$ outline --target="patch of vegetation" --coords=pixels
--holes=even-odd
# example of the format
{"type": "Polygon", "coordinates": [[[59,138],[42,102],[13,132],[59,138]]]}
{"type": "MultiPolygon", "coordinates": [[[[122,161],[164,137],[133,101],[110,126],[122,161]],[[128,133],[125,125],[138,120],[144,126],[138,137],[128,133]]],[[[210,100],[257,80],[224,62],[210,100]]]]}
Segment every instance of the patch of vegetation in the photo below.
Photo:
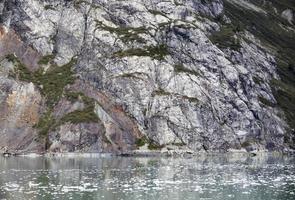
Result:
{"type": "Polygon", "coordinates": [[[167,15],[160,11],[156,10],[148,10],[151,14],[156,15],[160,15],[165,17],[168,18],[167,15]]]}
{"type": "MultiPolygon", "coordinates": [[[[73,75],[72,68],[76,61],[77,60],[73,59],[68,63],[60,67],[54,65],[47,71],[45,73],[43,67],[34,72],[30,72],[17,58],[12,55],[8,55],[8,59],[13,60],[15,67],[14,76],[18,79],[22,81],[31,82],[35,84],[39,89],[41,93],[46,99],[47,106],[51,109],[58,102],[61,97],[63,93],[64,87],[69,84],[73,84],[75,79],[73,75]]],[[[41,58],[42,63],[47,63],[52,57],[47,57],[42,60],[41,58]]]]}
{"type": "Polygon", "coordinates": [[[122,74],[121,77],[124,78],[137,78],[134,74],[130,73],[124,73],[126,74],[122,74]]]}
{"type": "Polygon", "coordinates": [[[182,96],[183,99],[187,99],[190,103],[199,103],[199,99],[194,97],[182,96]]]}
{"type": "Polygon", "coordinates": [[[272,12],[272,13],[280,15],[280,13],[287,9],[291,9],[295,10],[295,5],[293,0],[279,0],[281,1],[273,0],[264,1],[262,0],[250,0],[251,3],[256,5],[257,6],[264,8],[264,10],[266,10],[272,12]]]}
{"type": "Polygon", "coordinates": [[[165,145],[161,145],[157,144],[154,142],[150,142],[148,146],[148,149],[151,150],[160,150],[165,147],[165,145]]]}
{"type": "Polygon", "coordinates": [[[74,103],[79,100],[83,100],[82,99],[84,96],[84,94],[80,92],[65,92],[65,94],[64,94],[67,99],[68,100],[72,102],[70,103],[74,103]]]}
{"type": "Polygon", "coordinates": [[[153,96],[165,96],[170,95],[172,94],[166,91],[161,88],[160,88],[156,90],[155,90],[152,95],[153,96]]]}
{"type": "Polygon", "coordinates": [[[78,93],[68,92],[65,96],[72,102],[73,102],[76,100],[80,99],[83,101],[85,108],[82,110],[77,110],[67,114],[60,119],[58,126],[67,122],[70,122],[74,124],[82,123],[99,122],[100,120],[94,111],[95,107],[95,100],[91,98],[86,96],[82,93],[78,93]]]}
{"type": "Polygon", "coordinates": [[[155,46],[146,46],[143,48],[136,48],[119,51],[114,54],[115,57],[120,57],[120,58],[124,57],[135,56],[145,56],[153,58],[153,59],[162,60],[166,57],[165,56],[169,54],[168,48],[166,45],[162,44],[161,45],[155,46]]]}
{"type": "MultiPolygon", "coordinates": [[[[72,67],[77,60],[73,59],[68,63],[60,67],[56,66],[51,61],[55,58],[51,55],[45,56],[39,61],[39,64],[46,64],[50,63],[52,65],[46,73],[42,68],[34,72],[29,71],[14,55],[9,55],[5,58],[14,63],[15,67],[12,76],[17,79],[22,81],[31,82],[38,87],[42,95],[46,100],[47,110],[42,116],[39,120],[39,122],[33,127],[39,130],[39,135],[42,137],[47,137],[49,132],[54,129],[67,122],[70,122],[74,124],[82,123],[99,122],[100,120],[94,111],[95,107],[95,100],[91,98],[84,95],[83,93],[67,92],[64,95],[64,89],[66,85],[73,84],[75,80],[74,74],[72,71],[72,67]],[[53,117],[53,111],[54,107],[59,101],[63,95],[73,103],[78,100],[83,101],[84,105],[84,110],[77,110],[67,114],[58,120],[53,117]]],[[[46,138],[46,146],[48,146],[48,138],[46,138]]]]}
{"type": "Polygon", "coordinates": [[[164,145],[158,145],[156,142],[149,140],[149,138],[145,136],[144,136],[141,138],[137,139],[135,143],[137,147],[141,147],[147,144],[148,144],[148,149],[151,150],[160,150],[166,146],[164,145]]]}
{"type": "Polygon", "coordinates": [[[36,128],[39,130],[39,135],[43,137],[47,136],[52,126],[56,122],[52,115],[52,110],[48,110],[39,120],[39,122],[33,127],[36,128]]]}
{"type": "Polygon", "coordinates": [[[177,73],[186,73],[191,74],[197,76],[199,76],[199,73],[193,70],[187,68],[182,64],[178,64],[174,65],[174,71],[177,73]]]}
{"type": "MultiPolygon", "coordinates": [[[[272,90],[275,98],[279,107],[284,111],[286,119],[290,127],[294,130],[295,128],[295,74],[295,63],[293,59],[292,61],[290,56],[290,60],[286,60],[286,62],[281,62],[284,56],[280,56],[278,60],[278,72],[281,78],[280,80],[273,80],[272,83],[272,90]]],[[[295,58],[295,54],[294,52],[294,56],[295,58]]]]}
{"type": "Polygon", "coordinates": [[[183,6],[185,4],[178,2],[178,0],[174,0],[174,4],[177,6],[183,6]]]}
{"type": "Polygon", "coordinates": [[[39,65],[44,65],[51,64],[51,63],[53,60],[55,56],[51,54],[52,55],[47,55],[42,57],[38,62],[39,65]]]}
{"type": "Polygon", "coordinates": [[[180,147],[183,146],[187,145],[186,144],[182,142],[177,142],[179,143],[172,143],[172,145],[180,147]]]}
{"type": "Polygon", "coordinates": [[[108,26],[97,20],[96,23],[96,27],[107,31],[111,33],[115,33],[123,42],[131,42],[135,41],[140,43],[144,43],[147,41],[142,37],[138,35],[140,34],[147,34],[149,33],[146,27],[136,27],[138,28],[130,27],[116,27],[116,28],[108,26]]]}
{"type": "Polygon", "coordinates": [[[247,148],[252,146],[250,142],[246,141],[242,143],[241,146],[243,148],[247,148]]]}
{"type": "Polygon", "coordinates": [[[10,73],[10,77],[12,77],[16,79],[20,79],[24,81],[31,82],[31,72],[27,69],[25,65],[21,63],[17,57],[12,54],[8,55],[7,54],[6,58],[9,62],[13,62],[15,66],[14,70],[15,71],[10,73]]]}
{"type": "Polygon", "coordinates": [[[7,54],[5,58],[10,62],[17,63],[18,61],[17,57],[16,56],[12,54],[8,54],[8,56],[7,54]]]}
{"type": "Polygon", "coordinates": [[[272,90],[277,102],[277,105],[284,111],[286,119],[288,123],[292,129],[295,129],[295,102],[295,89],[294,85],[285,83],[283,80],[273,80],[272,83],[272,90]]]}
{"type": "Polygon", "coordinates": [[[132,73],[126,73],[116,76],[118,77],[125,78],[129,78],[138,79],[142,80],[141,76],[142,76],[146,75],[144,73],[134,72],[132,73]]]}
{"type": "Polygon", "coordinates": [[[99,120],[98,116],[96,115],[90,107],[87,108],[83,110],[77,110],[70,113],[61,118],[60,123],[63,124],[67,122],[69,122],[73,124],[85,123],[98,122],[99,120]]]}
{"type": "Polygon", "coordinates": [[[49,132],[66,123],[67,122],[74,124],[84,123],[99,122],[100,120],[96,114],[94,113],[95,101],[95,100],[86,96],[82,93],[67,92],[65,95],[67,99],[68,99],[73,103],[79,99],[83,101],[85,108],[82,110],[77,110],[67,114],[57,121],[52,115],[52,109],[49,109],[39,120],[38,124],[33,127],[36,128],[40,131],[39,132],[40,136],[47,136],[49,132]]]}
{"type": "Polygon", "coordinates": [[[141,147],[148,143],[149,141],[147,137],[146,136],[142,136],[144,137],[137,139],[135,143],[137,147],[141,147]]]}
{"type": "MultiPolygon", "coordinates": [[[[283,1],[270,0],[275,7],[279,9],[279,13],[271,11],[274,9],[264,9],[268,14],[266,15],[262,13],[244,9],[233,4],[229,0],[224,1],[225,13],[231,20],[234,25],[243,24],[243,28],[250,32],[257,37],[258,37],[265,47],[269,47],[277,52],[277,60],[278,66],[277,71],[280,76],[281,80],[274,80],[272,83],[272,88],[275,99],[276,97],[277,104],[284,112],[288,123],[291,129],[295,129],[295,96],[294,98],[295,90],[295,63],[294,59],[295,55],[295,45],[294,32],[284,28],[291,25],[286,20],[281,18],[280,14],[284,9],[295,7],[293,0],[281,0],[283,1]]],[[[263,1],[250,0],[250,2],[258,6],[262,7],[265,5],[263,1]]]]}
{"type": "MultiPolygon", "coordinates": [[[[42,136],[46,136],[50,130],[57,126],[57,121],[53,118],[52,114],[54,106],[58,103],[63,94],[65,86],[69,84],[73,84],[75,79],[74,74],[71,69],[76,61],[73,59],[68,63],[60,67],[51,64],[51,68],[47,71],[45,73],[43,67],[34,72],[29,71],[25,65],[20,62],[18,58],[13,55],[9,55],[5,57],[15,65],[14,72],[10,75],[21,81],[31,82],[38,87],[42,96],[46,98],[46,104],[48,109],[39,120],[38,124],[34,126],[39,130],[39,134],[42,136]]],[[[63,119],[63,122],[69,121],[73,122],[86,121],[93,121],[97,119],[97,117],[93,115],[94,103],[85,97],[83,97],[83,102],[85,102],[86,107],[84,111],[81,111],[71,114],[63,119]],[[92,109],[92,112],[89,111],[92,109]]],[[[53,58],[52,56],[44,56],[40,61],[40,63],[46,64],[51,62],[53,58]]],[[[74,94],[71,95],[74,96],[74,94]]]]}
{"type": "Polygon", "coordinates": [[[44,8],[46,10],[55,10],[55,8],[51,5],[45,5],[44,8]]]}
{"type": "Polygon", "coordinates": [[[216,44],[219,48],[224,48],[222,49],[229,48],[238,51],[241,47],[240,40],[237,38],[236,33],[240,31],[239,28],[231,26],[232,25],[226,25],[222,26],[220,31],[218,32],[213,33],[209,38],[210,39],[212,43],[216,44]]]}
{"type": "Polygon", "coordinates": [[[134,49],[123,50],[125,51],[119,51],[115,53],[115,56],[120,57],[136,56],[149,56],[149,53],[144,49],[136,48],[132,48],[134,49]]]}
{"type": "Polygon", "coordinates": [[[72,67],[76,62],[75,58],[74,60],[73,58],[70,62],[60,67],[55,66],[54,68],[50,70],[45,73],[44,74],[42,69],[33,74],[33,76],[35,84],[40,86],[42,95],[46,97],[48,107],[52,107],[58,102],[62,95],[65,86],[71,84],[73,84],[75,80],[74,74],[72,71],[72,67]]]}
{"type": "Polygon", "coordinates": [[[243,24],[243,28],[250,32],[260,40],[262,44],[271,54],[276,53],[277,68],[277,72],[280,76],[280,80],[273,80],[271,83],[272,91],[277,103],[276,105],[284,111],[285,119],[289,126],[284,137],[284,142],[292,148],[295,149],[295,85],[295,63],[294,59],[295,55],[295,45],[294,32],[289,30],[295,27],[280,16],[282,11],[288,8],[295,9],[294,0],[283,0],[279,1],[273,0],[266,2],[262,0],[250,0],[250,2],[263,8],[268,13],[266,14],[244,9],[231,3],[230,1],[226,0],[224,3],[225,13],[231,20],[233,24],[243,24]]]}
{"type": "Polygon", "coordinates": [[[270,107],[274,107],[276,105],[273,103],[261,96],[258,97],[258,98],[261,103],[265,105],[270,107]]]}
{"type": "Polygon", "coordinates": [[[74,2],[74,6],[76,9],[80,7],[81,4],[85,3],[86,4],[90,4],[88,1],[84,0],[75,0],[74,2]]]}
{"type": "Polygon", "coordinates": [[[187,29],[195,28],[193,29],[198,28],[195,24],[189,21],[185,20],[174,20],[173,23],[173,29],[175,33],[176,31],[176,33],[181,35],[185,37],[184,38],[190,39],[188,38],[190,37],[186,34],[182,32],[180,32],[174,29],[176,28],[185,29],[189,30],[187,29]]]}
{"type": "Polygon", "coordinates": [[[262,85],[260,84],[264,81],[262,79],[256,76],[253,76],[253,80],[255,84],[260,85],[262,85]]]}

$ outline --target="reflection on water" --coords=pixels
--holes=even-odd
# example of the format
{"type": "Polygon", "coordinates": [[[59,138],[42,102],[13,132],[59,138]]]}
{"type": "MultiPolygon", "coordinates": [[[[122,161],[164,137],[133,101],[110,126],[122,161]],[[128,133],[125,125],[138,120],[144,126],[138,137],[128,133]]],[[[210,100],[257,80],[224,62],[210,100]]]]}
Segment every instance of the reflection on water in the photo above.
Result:
{"type": "Polygon", "coordinates": [[[0,158],[0,199],[74,199],[137,200],[144,199],[153,200],[174,200],[220,199],[259,200],[284,199],[288,200],[295,199],[295,157],[271,156],[243,157],[239,155],[228,155],[224,156],[189,158],[127,158],[113,157],[101,158],[97,157],[89,158],[82,157],[69,158],[46,158],[42,157],[34,158],[22,157],[0,158]]]}

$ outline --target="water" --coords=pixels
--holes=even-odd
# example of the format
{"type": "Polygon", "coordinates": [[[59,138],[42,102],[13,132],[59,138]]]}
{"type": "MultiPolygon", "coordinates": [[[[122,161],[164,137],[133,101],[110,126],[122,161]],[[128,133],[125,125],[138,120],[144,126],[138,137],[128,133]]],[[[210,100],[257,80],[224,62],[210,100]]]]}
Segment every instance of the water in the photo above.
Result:
{"type": "Polygon", "coordinates": [[[18,199],[22,200],[31,199],[75,199],[128,200],[193,200],[204,199],[225,200],[229,199],[242,200],[272,200],[276,199],[291,200],[295,199],[295,157],[265,156],[249,157],[238,155],[228,155],[226,156],[212,156],[192,158],[143,158],[97,157],[74,157],[52,158],[39,157],[35,158],[23,157],[0,158],[0,199],[18,199]]]}

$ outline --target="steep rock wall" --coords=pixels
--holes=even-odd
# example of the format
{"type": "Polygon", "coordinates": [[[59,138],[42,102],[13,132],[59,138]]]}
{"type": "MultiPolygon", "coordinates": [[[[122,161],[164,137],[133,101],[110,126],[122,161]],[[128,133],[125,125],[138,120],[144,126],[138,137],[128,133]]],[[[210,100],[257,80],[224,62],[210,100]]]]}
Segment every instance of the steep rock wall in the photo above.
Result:
{"type": "MultiPolygon", "coordinates": [[[[1,67],[7,71],[0,74],[1,88],[8,84],[17,84],[16,89],[2,90],[1,101],[1,111],[4,117],[1,127],[7,127],[7,119],[21,120],[17,113],[26,111],[27,106],[34,108],[25,114],[35,113],[22,128],[28,128],[35,145],[41,145],[43,150],[58,151],[119,152],[133,150],[146,143],[153,149],[160,149],[166,145],[185,146],[194,151],[206,151],[255,150],[286,151],[294,148],[294,134],[290,114],[277,96],[277,91],[285,91],[292,110],[294,102],[292,98],[293,84],[287,82],[288,89],[276,90],[279,86],[273,84],[283,81],[278,65],[277,46],[265,42],[259,29],[255,32],[251,25],[235,16],[241,5],[245,10],[244,15],[263,16],[274,15],[258,2],[235,0],[220,1],[187,0],[161,1],[157,0],[129,1],[78,0],[72,1],[38,0],[21,0],[5,1],[1,0],[2,29],[0,43],[1,67]],[[26,95],[26,102],[21,101],[13,113],[8,111],[12,96],[19,96],[26,95]]],[[[289,34],[294,33],[294,26],[289,14],[293,12],[293,6],[269,4],[278,9],[274,23],[282,23],[289,34]]],[[[15,122],[8,133],[1,130],[0,134],[13,138],[17,131],[15,122]]],[[[2,147],[8,142],[3,142],[2,147]]],[[[292,66],[290,62],[286,65],[292,66]]]]}

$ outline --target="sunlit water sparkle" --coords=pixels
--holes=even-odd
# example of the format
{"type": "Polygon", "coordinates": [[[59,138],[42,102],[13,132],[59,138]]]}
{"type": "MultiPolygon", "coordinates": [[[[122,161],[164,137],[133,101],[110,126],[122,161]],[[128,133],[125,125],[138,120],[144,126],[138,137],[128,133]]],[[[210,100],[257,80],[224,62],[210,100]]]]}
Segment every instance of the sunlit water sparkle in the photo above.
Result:
{"type": "Polygon", "coordinates": [[[38,157],[34,158],[26,157],[14,157],[6,158],[0,157],[0,199],[32,200],[37,199],[73,199],[138,200],[195,200],[200,199],[225,200],[229,199],[248,200],[267,200],[282,199],[290,200],[295,199],[295,157],[289,156],[275,156],[265,155],[253,157],[238,155],[221,155],[219,156],[203,156],[192,158],[135,158],[113,157],[38,157]]]}

